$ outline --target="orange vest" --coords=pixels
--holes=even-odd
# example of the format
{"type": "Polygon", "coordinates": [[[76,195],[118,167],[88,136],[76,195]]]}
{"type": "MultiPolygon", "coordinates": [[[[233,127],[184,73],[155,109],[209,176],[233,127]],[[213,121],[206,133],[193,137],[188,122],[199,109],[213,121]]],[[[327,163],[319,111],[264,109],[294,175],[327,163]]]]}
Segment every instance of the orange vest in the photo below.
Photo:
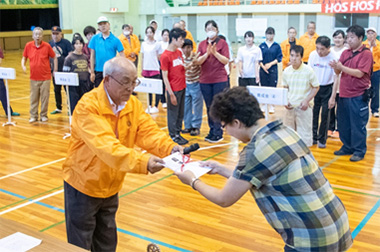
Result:
{"type": "MultiPolygon", "coordinates": [[[[131,54],[134,53],[135,53],[137,56],[140,50],[140,43],[137,38],[137,40],[132,36],[130,36],[130,43],[129,40],[124,36],[126,35],[122,34],[118,37],[122,44],[124,48],[124,53],[126,58],[127,58],[133,62],[136,60],[136,56],[132,57],[131,54]]],[[[135,35],[134,35],[134,36],[138,37],[135,35]]]]}
{"type": "Polygon", "coordinates": [[[303,62],[308,62],[309,57],[310,53],[316,49],[316,41],[319,36],[316,32],[311,38],[310,38],[308,33],[306,32],[305,34],[301,36],[299,40],[300,44],[304,49],[303,62]]]}

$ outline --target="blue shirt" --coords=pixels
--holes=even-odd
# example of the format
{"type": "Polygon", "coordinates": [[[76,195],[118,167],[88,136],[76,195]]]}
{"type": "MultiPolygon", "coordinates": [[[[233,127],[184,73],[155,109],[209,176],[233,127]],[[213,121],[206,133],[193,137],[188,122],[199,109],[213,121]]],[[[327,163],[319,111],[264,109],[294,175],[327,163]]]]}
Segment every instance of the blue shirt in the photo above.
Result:
{"type": "MultiPolygon", "coordinates": [[[[265,41],[259,46],[262,52],[262,54],[263,60],[261,61],[264,65],[273,61],[276,59],[277,59],[278,63],[282,62],[282,57],[283,57],[281,48],[279,44],[275,42],[274,41],[270,48],[269,49],[265,41]]],[[[275,64],[269,69],[267,70],[271,70],[273,68],[277,68],[277,64],[275,64]]]]}
{"type": "Polygon", "coordinates": [[[98,35],[93,36],[89,44],[89,48],[95,50],[95,71],[99,72],[103,72],[103,67],[106,61],[110,60],[116,56],[117,52],[122,52],[124,49],[122,44],[120,40],[110,32],[110,35],[105,39],[103,38],[102,33],[96,34],[98,35]]]}

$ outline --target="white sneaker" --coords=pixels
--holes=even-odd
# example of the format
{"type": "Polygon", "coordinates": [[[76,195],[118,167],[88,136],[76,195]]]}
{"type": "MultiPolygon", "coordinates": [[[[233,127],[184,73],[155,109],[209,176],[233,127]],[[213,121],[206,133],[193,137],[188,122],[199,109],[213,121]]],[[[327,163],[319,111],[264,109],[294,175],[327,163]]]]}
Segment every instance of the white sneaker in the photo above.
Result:
{"type": "Polygon", "coordinates": [[[159,111],[157,107],[152,107],[151,109],[151,113],[158,113],[159,111]]]}
{"type": "Polygon", "coordinates": [[[379,114],[380,113],[376,112],[372,114],[374,115],[373,116],[377,118],[379,118],[379,114]]]}
{"type": "Polygon", "coordinates": [[[48,121],[48,117],[42,117],[41,120],[43,122],[47,122],[48,121]]]}
{"type": "Polygon", "coordinates": [[[269,113],[272,114],[276,113],[275,112],[273,105],[271,105],[269,109],[269,113]]]}
{"type": "Polygon", "coordinates": [[[144,111],[149,114],[150,113],[152,113],[152,107],[150,106],[144,111]]]}
{"type": "Polygon", "coordinates": [[[265,110],[265,105],[262,105],[261,108],[261,112],[263,112],[264,114],[265,110]]]}
{"type": "Polygon", "coordinates": [[[162,106],[162,108],[167,108],[167,103],[163,103],[162,106]]]}
{"type": "Polygon", "coordinates": [[[29,121],[29,123],[32,123],[37,121],[37,118],[30,118],[29,121]]]}

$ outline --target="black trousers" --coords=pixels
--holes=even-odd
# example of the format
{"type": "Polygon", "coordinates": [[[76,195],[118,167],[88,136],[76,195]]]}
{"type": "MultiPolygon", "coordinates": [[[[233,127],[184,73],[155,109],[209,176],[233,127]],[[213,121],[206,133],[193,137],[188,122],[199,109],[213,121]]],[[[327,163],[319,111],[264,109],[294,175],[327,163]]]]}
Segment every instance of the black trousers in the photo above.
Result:
{"type": "MultiPolygon", "coordinates": [[[[60,110],[62,110],[62,96],[61,92],[62,88],[62,85],[56,85],[55,83],[55,79],[56,78],[52,77],[54,89],[55,98],[56,104],[56,108],[60,110]]],[[[66,93],[66,89],[64,87],[64,89],[66,93]]]]}
{"type": "Polygon", "coordinates": [[[171,102],[171,101],[169,93],[167,91],[167,121],[169,133],[170,136],[173,137],[180,134],[180,131],[182,127],[182,123],[184,116],[184,109],[185,99],[186,89],[185,89],[178,91],[174,91],[177,100],[177,104],[175,107],[171,102]]]}
{"type": "Polygon", "coordinates": [[[69,243],[91,251],[115,251],[117,244],[117,231],[115,217],[119,204],[118,193],[108,198],[96,198],[88,196],[80,192],[66,182],[64,182],[65,215],[66,221],[66,230],[69,243]]]}
{"type": "Polygon", "coordinates": [[[94,86],[95,88],[99,86],[103,79],[103,72],[99,72],[95,71],[95,77],[94,86]]]}
{"type": "MultiPolygon", "coordinates": [[[[160,100],[163,104],[164,103],[166,102],[165,95],[165,87],[164,82],[162,82],[163,88],[163,94],[156,94],[155,97],[156,97],[155,102],[155,107],[157,107],[159,103],[160,100]]],[[[149,106],[152,106],[153,98],[153,96],[150,92],[149,94],[149,106]]],[[[153,75],[155,76],[147,77],[148,78],[157,79],[161,79],[161,75],[153,75]]]]}
{"type": "Polygon", "coordinates": [[[258,84],[256,82],[256,78],[243,78],[239,77],[238,82],[239,86],[245,86],[243,87],[250,86],[258,86],[258,84]]]}
{"type": "Polygon", "coordinates": [[[321,86],[318,92],[314,98],[313,117],[313,141],[318,141],[323,144],[326,144],[327,137],[328,117],[329,111],[328,106],[328,102],[331,96],[332,92],[332,84],[321,86]],[[319,120],[320,112],[322,109],[321,116],[321,121],[319,124],[319,120]]]}
{"type": "Polygon", "coordinates": [[[337,92],[335,102],[336,100],[336,105],[331,109],[330,110],[330,120],[329,127],[328,129],[332,131],[339,131],[337,125],[337,109],[339,97],[339,92],[338,94],[337,92]]]}

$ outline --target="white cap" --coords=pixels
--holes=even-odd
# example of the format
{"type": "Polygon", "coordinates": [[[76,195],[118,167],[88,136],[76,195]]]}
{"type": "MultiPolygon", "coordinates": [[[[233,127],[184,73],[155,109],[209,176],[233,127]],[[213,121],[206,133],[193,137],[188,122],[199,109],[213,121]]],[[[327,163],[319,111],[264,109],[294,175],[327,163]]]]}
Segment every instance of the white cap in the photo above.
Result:
{"type": "Polygon", "coordinates": [[[372,31],[376,33],[377,33],[376,28],[372,27],[370,27],[367,29],[367,33],[368,31],[372,31]]]}
{"type": "Polygon", "coordinates": [[[109,22],[108,18],[104,16],[100,16],[97,20],[97,24],[101,23],[102,22],[108,22],[109,24],[109,22]]]}

